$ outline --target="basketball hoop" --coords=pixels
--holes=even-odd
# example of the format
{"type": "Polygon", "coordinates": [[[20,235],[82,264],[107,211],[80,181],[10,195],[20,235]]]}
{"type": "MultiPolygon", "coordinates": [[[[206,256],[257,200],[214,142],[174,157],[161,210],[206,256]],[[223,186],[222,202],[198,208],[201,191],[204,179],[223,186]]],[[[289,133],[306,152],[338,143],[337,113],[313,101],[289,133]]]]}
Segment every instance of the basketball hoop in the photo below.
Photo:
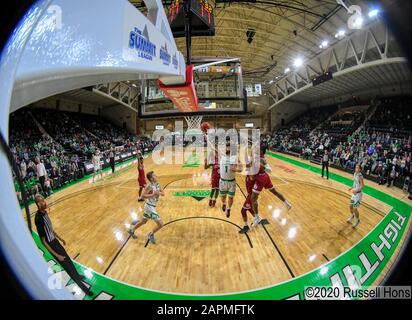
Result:
{"type": "Polygon", "coordinates": [[[184,117],[186,121],[188,126],[188,130],[197,129],[201,130],[200,129],[200,128],[203,116],[199,115],[201,116],[186,116],[184,117]]]}

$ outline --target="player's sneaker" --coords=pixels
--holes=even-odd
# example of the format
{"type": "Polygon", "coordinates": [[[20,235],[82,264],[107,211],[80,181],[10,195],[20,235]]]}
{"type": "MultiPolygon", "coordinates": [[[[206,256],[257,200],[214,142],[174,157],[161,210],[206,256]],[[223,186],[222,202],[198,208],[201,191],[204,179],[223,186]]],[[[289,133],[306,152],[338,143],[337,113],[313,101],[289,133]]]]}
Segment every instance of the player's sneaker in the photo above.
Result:
{"type": "Polygon", "coordinates": [[[249,226],[245,225],[239,232],[240,234],[244,234],[248,232],[250,230],[249,226]]]}
{"type": "Polygon", "coordinates": [[[352,225],[353,228],[355,228],[359,225],[360,221],[360,219],[356,218],[355,219],[355,220],[353,224],[352,225]]]}
{"type": "Polygon", "coordinates": [[[134,233],[134,230],[132,229],[128,229],[128,233],[133,239],[137,239],[137,237],[134,233]]]}
{"type": "Polygon", "coordinates": [[[230,210],[232,209],[228,208],[226,211],[226,217],[229,218],[230,216],[230,210]]]}
{"type": "Polygon", "coordinates": [[[138,199],[138,202],[143,202],[144,200],[144,198],[143,200],[140,196],[138,199]]]}
{"type": "Polygon", "coordinates": [[[209,201],[209,207],[212,208],[213,206],[213,201],[211,198],[209,201]]]}
{"type": "Polygon", "coordinates": [[[212,204],[211,207],[214,208],[216,204],[216,200],[212,200],[212,204]]]}
{"type": "Polygon", "coordinates": [[[352,215],[347,219],[347,223],[352,223],[353,218],[354,220],[354,215],[352,215]]]}
{"type": "Polygon", "coordinates": [[[287,211],[289,211],[292,207],[292,205],[287,201],[284,202],[284,203],[286,207],[287,211]]]}
{"type": "Polygon", "coordinates": [[[262,218],[260,216],[256,215],[253,220],[252,227],[255,227],[261,222],[262,218]]]}
{"type": "Polygon", "coordinates": [[[224,204],[226,203],[222,204],[222,211],[225,212],[226,212],[226,204],[224,204]]]}
{"type": "Polygon", "coordinates": [[[148,239],[152,244],[156,244],[155,238],[153,233],[151,231],[148,235],[148,239]]]}
{"type": "Polygon", "coordinates": [[[137,225],[139,222],[139,220],[137,219],[132,221],[132,225],[137,225]]]}

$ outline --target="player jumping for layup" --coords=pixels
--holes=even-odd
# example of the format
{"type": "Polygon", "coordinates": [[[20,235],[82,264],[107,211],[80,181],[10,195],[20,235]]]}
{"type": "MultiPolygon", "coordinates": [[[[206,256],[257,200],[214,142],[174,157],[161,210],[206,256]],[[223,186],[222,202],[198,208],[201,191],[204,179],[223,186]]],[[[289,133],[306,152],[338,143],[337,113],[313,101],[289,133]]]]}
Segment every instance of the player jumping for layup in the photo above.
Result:
{"type": "Polygon", "coordinates": [[[222,211],[226,213],[226,217],[229,218],[230,216],[230,211],[233,203],[233,199],[235,195],[236,186],[235,175],[236,172],[241,172],[242,170],[241,164],[239,163],[236,155],[230,156],[230,145],[227,143],[225,155],[222,156],[220,160],[220,175],[219,188],[222,199],[222,211]],[[227,196],[229,197],[228,204],[226,204],[226,200],[227,196]]]}
{"type": "Polygon", "coordinates": [[[144,167],[143,157],[141,153],[139,151],[138,156],[138,176],[139,190],[139,194],[138,201],[144,201],[144,199],[142,197],[142,192],[144,189],[147,183],[146,181],[144,167]]]}
{"type": "Polygon", "coordinates": [[[286,207],[287,210],[290,210],[292,206],[285,198],[281,193],[276,190],[272,183],[269,174],[265,171],[271,171],[271,169],[264,158],[260,158],[260,166],[259,171],[255,178],[255,184],[253,188],[252,201],[253,205],[253,209],[257,217],[253,222],[252,226],[258,225],[261,219],[258,214],[258,197],[260,193],[263,189],[267,189],[282,201],[286,207]]]}
{"type": "Polygon", "coordinates": [[[153,171],[147,172],[147,178],[149,182],[144,189],[142,196],[142,198],[147,200],[144,206],[143,220],[139,222],[133,227],[129,230],[129,234],[135,239],[134,231],[145,224],[150,219],[156,222],[156,227],[148,235],[148,240],[154,244],[155,244],[155,239],[154,235],[157,231],[163,227],[163,223],[159,215],[156,210],[156,207],[159,200],[160,196],[164,196],[164,192],[159,183],[156,175],[153,171]]]}
{"type": "Polygon", "coordinates": [[[348,190],[353,192],[352,193],[350,205],[350,209],[351,215],[349,219],[348,218],[348,223],[352,223],[352,220],[354,220],[352,225],[354,229],[360,222],[358,209],[361,203],[363,194],[362,191],[364,188],[364,181],[362,173],[361,174],[362,169],[360,164],[357,164],[355,168],[354,178],[354,182],[352,187],[348,190]]]}

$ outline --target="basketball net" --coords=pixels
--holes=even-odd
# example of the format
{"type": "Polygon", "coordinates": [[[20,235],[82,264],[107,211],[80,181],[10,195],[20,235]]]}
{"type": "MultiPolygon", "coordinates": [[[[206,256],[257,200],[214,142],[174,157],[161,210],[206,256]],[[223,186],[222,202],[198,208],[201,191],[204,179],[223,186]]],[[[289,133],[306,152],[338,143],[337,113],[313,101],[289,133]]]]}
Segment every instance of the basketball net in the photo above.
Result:
{"type": "Polygon", "coordinates": [[[188,130],[195,129],[199,129],[200,131],[200,128],[203,116],[199,115],[201,116],[186,116],[184,117],[186,121],[188,126],[188,130]]]}

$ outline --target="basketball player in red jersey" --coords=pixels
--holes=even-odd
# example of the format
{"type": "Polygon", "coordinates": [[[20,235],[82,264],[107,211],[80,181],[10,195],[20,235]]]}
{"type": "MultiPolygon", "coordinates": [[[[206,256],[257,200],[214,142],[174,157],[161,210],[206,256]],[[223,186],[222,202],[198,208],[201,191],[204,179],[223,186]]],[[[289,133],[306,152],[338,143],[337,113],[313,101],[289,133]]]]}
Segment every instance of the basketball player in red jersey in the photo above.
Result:
{"type": "MultiPolygon", "coordinates": [[[[252,198],[252,206],[255,213],[258,217],[258,197],[260,193],[263,189],[267,189],[282,201],[286,207],[287,210],[289,210],[293,207],[291,205],[285,198],[281,193],[276,190],[272,183],[269,174],[265,171],[271,171],[271,169],[264,158],[260,158],[260,167],[258,172],[255,178],[255,183],[253,187],[252,198]]],[[[256,226],[260,222],[260,218],[255,220],[252,226],[256,226]]]]}
{"type": "Polygon", "coordinates": [[[139,151],[138,156],[138,174],[139,192],[139,196],[138,201],[140,202],[144,201],[144,200],[141,196],[144,189],[147,183],[146,181],[144,168],[143,157],[141,153],[139,151]]]}
{"type": "Polygon", "coordinates": [[[244,227],[238,232],[242,234],[247,233],[250,229],[248,225],[247,212],[249,211],[254,218],[253,224],[251,225],[257,225],[261,220],[261,219],[255,212],[253,208],[252,197],[253,189],[255,182],[255,175],[250,175],[249,173],[246,177],[245,182],[247,194],[245,201],[241,210],[242,217],[244,222],[244,227]]]}
{"type": "Polygon", "coordinates": [[[242,218],[244,222],[244,227],[238,232],[242,234],[247,233],[250,229],[248,223],[247,212],[249,211],[254,218],[252,225],[253,226],[257,225],[261,220],[260,215],[256,214],[253,208],[252,196],[253,192],[253,188],[255,183],[255,179],[256,175],[251,173],[252,161],[252,157],[247,157],[246,160],[247,160],[246,169],[247,174],[245,180],[247,195],[244,203],[241,210],[242,218]]]}
{"type": "Polygon", "coordinates": [[[215,150],[213,152],[214,154],[212,163],[208,163],[206,159],[205,164],[205,170],[212,166],[211,181],[211,190],[210,194],[209,207],[213,208],[216,204],[216,200],[219,194],[219,183],[220,179],[219,166],[218,154],[217,150],[217,146],[215,146],[215,150]]]}

